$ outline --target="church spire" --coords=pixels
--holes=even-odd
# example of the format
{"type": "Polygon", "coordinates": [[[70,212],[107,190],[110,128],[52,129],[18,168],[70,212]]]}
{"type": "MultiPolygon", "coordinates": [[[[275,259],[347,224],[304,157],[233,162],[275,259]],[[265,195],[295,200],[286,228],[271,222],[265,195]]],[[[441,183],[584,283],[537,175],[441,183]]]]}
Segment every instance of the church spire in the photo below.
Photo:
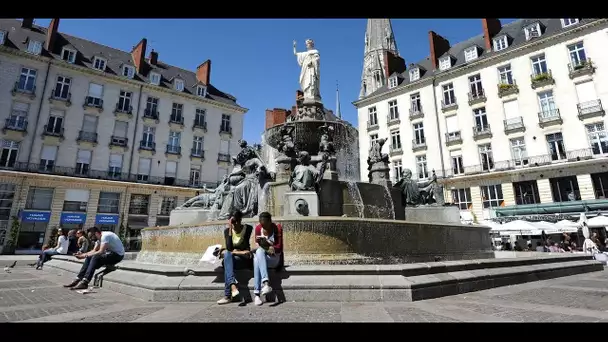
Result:
{"type": "Polygon", "coordinates": [[[398,51],[392,28],[392,25],[390,19],[368,19],[365,40],[366,41],[365,48],[365,54],[367,54],[379,50],[387,50],[392,52],[396,55],[398,55],[398,51]]]}
{"type": "Polygon", "coordinates": [[[339,92],[339,88],[338,81],[336,81],[336,116],[341,119],[342,118],[341,113],[340,103],[339,92]]]}
{"type": "Polygon", "coordinates": [[[395,56],[399,56],[397,46],[393,32],[390,19],[368,19],[365,39],[364,60],[361,84],[360,98],[367,96],[374,92],[385,84],[389,76],[386,69],[384,55],[388,52],[395,56]]]}

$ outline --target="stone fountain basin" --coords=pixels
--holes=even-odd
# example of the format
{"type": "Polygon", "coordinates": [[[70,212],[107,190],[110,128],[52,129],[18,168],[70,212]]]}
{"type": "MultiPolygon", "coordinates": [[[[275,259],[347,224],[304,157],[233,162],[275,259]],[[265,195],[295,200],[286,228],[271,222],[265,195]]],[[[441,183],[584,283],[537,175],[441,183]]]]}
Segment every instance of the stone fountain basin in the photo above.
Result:
{"type": "Polygon", "coordinates": [[[274,148],[278,148],[279,143],[282,139],[281,128],[286,125],[294,126],[294,130],[292,134],[295,146],[301,151],[306,151],[313,155],[318,154],[322,132],[318,128],[326,124],[334,128],[333,139],[334,147],[336,151],[346,148],[349,140],[347,137],[353,134],[349,134],[348,130],[353,128],[341,122],[337,121],[305,120],[307,121],[294,121],[283,124],[276,125],[267,129],[265,133],[265,137],[267,144],[274,148]]]}
{"type": "MultiPolygon", "coordinates": [[[[284,232],[284,243],[285,263],[290,265],[321,264],[389,264],[434,261],[436,257],[446,260],[456,260],[493,258],[489,231],[489,227],[455,224],[421,223],[391,220],[336,217],[275,217],[272,221],[282,224],[284,232]]],[[[194,226],[174,226],[147,228],[142,231],[142,248],[137,258],[138,262],[172,265],[197,265],[207,247],[216,244],[224,245],[223,231],[226,227],[226,223],[222,221],[200,223],[194,226]]],[[[253,225],[258,224],[256,219],[245,219],[244,222],[253,225]]]]}

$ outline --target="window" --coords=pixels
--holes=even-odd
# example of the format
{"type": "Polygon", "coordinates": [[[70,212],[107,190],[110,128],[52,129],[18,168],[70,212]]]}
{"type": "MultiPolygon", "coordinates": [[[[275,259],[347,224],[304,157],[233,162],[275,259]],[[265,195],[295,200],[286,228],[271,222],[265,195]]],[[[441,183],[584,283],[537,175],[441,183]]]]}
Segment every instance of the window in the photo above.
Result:
{"type": "Polygon", "coordinates": [[[154,147],[155,135],[155,128],[150,126],[145,126],[143,127],[142,140],[142,147],[152,148],[154,147]]]}
{"type": "Polygon", "coordinates": [[[114,122],[114,128],[113,135],[112,137],[113,141],[117,143],[117,145],[126,145],[126,139],[128,131],[128,122],[122,121],[118,121],[118,120],[114,122]]]}
{"type": "Polygon", "coordinates": [[[524,181],[520,182],[514,182],[513,185],[516,205],[531,204],[536,204],[541,203],[537,183],[536,181],[524,181]]]}
{"type": "Polygon", "coordinates": [[[376,83],[377,87],[381,87],[383,85],[381,73],[380,71],[376,71],[375,73],[374,71],[374,79],[376,83]]]}
{"type": "Polygon", "coordinates": [[[222,139],[221,141],[220,139],[220,146],[219,153],[227,155],[230,153],[230,142],[222,139]]]}
{"type": "Polygon", "coordinates": [[[142,181],[147,181],[149,177],[150,173],[151,165],[151,159],[147,158],[140,158],[139,161],[137,173],[137,180],[142,181]]]}
{"type": "Polygon", "coordinates": [[[528,165],[528,159],[525,141],[524,137],[520,137],[510,140],[510,145],[512,157],[514,161],[515,166],[519,166],[528,165]]]}
{"type": "Polygon", "coordinates": [[[457,205],[458,206],[460,210],[469,210],[472,208],[472,204],[470,188],[464,188],[460,189],[454,189],[452,190],[452,194],[453,204],[457,205]]]}
{"type": "Polygon", "coordinates": [[[28,192],[26,202],[25,209],[36,210],[51,210],[53,196],[54,192],[54,188],[31,187],[28,192]]]}
{"type": "Polygon", "coordinates": [[[464,169],[462,156],[460,155],[456,155],[458,156],[452,156],[452,170],[454,175],[457,175],[464,174],[464,169]]]}
{"type": "Polygon", "coordinates": [[[154,97],[149,96],[147,99],[146,104],[146,109],[147,115],[151,116],[155,116],[155,115],[158,111],[158,107],[159,99],[154,97]]]}
{"type": "Polygon", "coordinates": [[[426,155],[422,155],[420,156],[416,156],[416,167],[417,171],[418,179],[425,179],[429,177],[429,174],[427,166],[427,160],[426,155]]]}
{"type": "Polygon", "coordinates": [[[172,112],[170,117],[170,121],[175,122],[181,123],[183,119],[182,115],[183,111],[183,104],[175,103],[173,103],[172,108],[172,112]]]}
{"type": "Polygon", "coordinates": [[[603,121],[588,125],[586,125],[587,134],[592,150],[595,155],[608,153],[608,138],[603,121]]]}
{"type": "Polygon", "coordinates": [[[201,156],[203,151],[203,146],[204,138],[200,136],[194,136],[193,139],[192,155],[197,156],[201,156]]]}
{"type": "Polygon", "coordinates": [[[377,111],[375,106],[373,107],[368,108],[368,126],[378,125],[377,111]]]}
{"type": "Polygon", "coordinates": [[[370,146],[373,146],[377,141],[379,137],[378,138],[378,134],[371,134],[369,138],[370,138],[370,146]]]}
{"type": "Polygon", "coordinates": [[[50,113],[49,120],[48,118],[48,123],[45,130],[46,132],[52,135],[61,135],[63,127],[64,113],[60,111],[52,110],[50,113]]]}
{"type": "Polygon", "coordinates": [[[129,78],[133,78],[135,74],[135,69],[133,66],[125,65],[123,66],[122,75],[129,78]]]}
{"type": "Polygon", "coordinates": [[[493,43],[494,49],[494,51],[500,51],[506,49],[508,46],[508,39],[506,35],[504,35],[494,39],[493,43]]]}
{"type": "Polygon", "coordinates": [[[568,176],[564,177],[553,178],[549,179],[550,182],[553,199],[554,202],[563,202],[580,200],[580,194],[578,182],[576,176],[568,176]]]}
{"type": "Polygon", "coordinates": [[[205,127],[205,119],[206,111],[203,109],[199,109],[198,107],[195,111],[195,115],[194,126],[197,127],[205,127]]]}
{"type": "Polygon", "coordinates": [[[42,48],[42,43],[39,41],[32,40],[28,40],[27,48],[27,52],[32,54],[39,55],[41,54],[42,48]]]}
{"type": "Polygon", "coordinates": [[[402,146],[401,147],[400,131],[396,130],[398,131],[393,131],[390,133],[391,139],[391,146],[390,144],[391,150],[401,150],[402,146]]]}
{"type": "Polygon", "coordinates": [[[158,215],[163,216],[169,216],[170,212],[177,207],[177,196],[172,196],[170,197],[164,197],[160,207],[158,215]]]}
{"type": "Polygon", "coordinates": [[[579,19],[561,19],[562,27],[564,28],[577,24],[579,21],[579,19]]]}
{"type": "Polygon", "coordinates": [[[0,30],[0,45],[4,45],[5,40],[6,36],[6,31],[4,31],[0,30]]]}
{"type": "Polygon", "coordinates": [[[543,74],[546,74],[548,71],[546,60],[544,54],[542,54],[531,58],[533,74],[535,76],[543,74]]]}
{"type": "Polygon", "coordinates": [[[514,84],[511,67],[509,63],[506,65],[498,68],[499,78],[500,85],[501,84],[514,84]]]}
{"type": "Polygon", "coordinates": [[[394,76],[390,78],[389,77],[389,81],[388,88],[391,89],[397,86],[398,85],[398,81],[396,76],[394,76]]]}
{"type": "Polygon", "coordinates": [[[82,131],[86,133],[96,133],[97,131],[97,116],[93,115],[85,115],[84,114],[83,119],[82,131]]]}
{"type": "Polygon", "coordinates": [[[101,191],[99,196],[99,200],[97,210],[98,213],[116,213],[116,214],[120,212],[119,207],[120,209],[120,198],[121,194],[112,192],[105,192],[101,191]]]}
{"type": "Polygon", "coordinates": [[[495,208],[503,206],[504,199],[503,198],[502,187],[499,183],[498,185],[480,186],[482,199],[483,208],[495,208]]]}
{"type": "Polygon", "coordinates": [[[102,105],[103,89],[103,85],[95,84],[90,82],[89,87],[88,96],[86,100],[86,104],[89,106],[97,107],[101,107],[102,105]]]}
{"type": "Polygon", "coordinates": [[[93,151],[87,150],[79,150],[77,154],[76,167],[75,173],[79,175],[87,175],[89,171],[90,167],[92,152],[93,151]]]}
{"type": "Polygon", "coordinates": [[[181,132],[171,131],[169,133],[167,152],[174,153],[178,153],[179,151],[181,136],[181,132]]]}
{"type": "Polygon", "coordinates": [[[15,184],[0,184],[0,221],[8,221],[11,216],[11,211],[14,199],[15,191],[15,184]]]}
{"type": "Polygon", "coordinates": [[[443,101],[445,106],[453,105],[456,104],[456,100],[454,90],[453,83],[448,83],[450,84],[443,85],[443,101]]]}
{"type": "Polygon", "coordinates": [[[458,120],[458,116],[453,115],[455,116],[450,116],[446,118],[446,126],[447,134],[449,139],[453,139],[460,138],[460,132],[458,120]]]}
{"type": "Polygon", "coordinates": [[[484,171],[491,171],[494,167],[492,148],[490,144],[485,144],[483,145],[479,145],[478,148],[482,169],[484,171]]]}
{"type": "Polygon", "coordinates": [[[450,56],[447,56],[440,59],[439,60],[439,69],[443,71],[449,69],[452,65],[452,60],[450,56]]]}
{"type": "Polygon", "coordinates": [[[419,123],[415,123],[413,126],[414,134],[414,141],[416,145],[424,145],[426,141],[425,140],[424,129],[423,124],[424,123],[420,122],[419,123]]]}
{"type": "Polygon", "coordinates": [[[563,137],[561,132],[551,134],[547,134],[546,136],[549,152],[553,161],[566,159],[566,154],[564,144],[563,137]]]}
{"type": "Polygon", "coordinates": [[[465,61],[468,62],[478,58],[478,50],[477,46],[473,46],[466,49],[465,49],[464,53],[465,57],[465,61]]]}
{"type": "Polygon", "coordinates": [[[227,114],[222,114],[221,124],[220,131],[225,132],[231,132],[231,116],[227,114]]]}
{"type": "Polygon", "coordinates": [[[66,189],[65,196],[63,206],[63,211],[78,212],[86,212],[90,194],[89,190],[81,189],[66,189]]]}
{"type": "Polygon", "coordinates": [[[403,179],[403,173],[402,160],[393,160],[393,177],[395,182],[399,181],[402,177],[403,179]]]}
{"type": "Polygon", "coordinates": [[[2,140],[2,149],[0,155],[0,168],[10,168],[14,167],[17,157],[19,150],[19,142],[7,140],[2,140]]]}
{"type": "Polygon", "coordinates": [[[132,93],[130,92],[121,90],[119,96],[119,100],[117,106],[117,110],[121,112],[127,113],[131,113],[132,109],[131,104],[132,97],[132,93]]]}
{"type": "Polygon", "coordinates": [[[420,93],[415,93],[410,96],[411,110],[412,113],[420,113],[422,112],[421,103],[420,93]]]}
{"type": "Polygon", "coordinates": [[[470,76],[468,79],[472,98],[478,98],[483,96],[483,89],[480,74],[475,74],[477,75],[470,76]]]}
{"type": "Polygon", "coordinates": [[[58,99],[68,99],[70,94],[71,79],[67,77],[62,76],[58,76],[56,85],[53,96],[58,99]]]}
{"type": "Polygon", "coordinates": [[[481,107],[473,110],[474,117],[475,121],[475,126],[478,131],[483,131],[489,129],[488,119],[486,113],[486,109],[485,107],[481,107]]]}
{"type": "Polygon", "coordinates": [[[397,100],[393,100],[388,102],[389,112],[389,116],[390,120],[398,120],[399,118],[399,113],[397,104],[397,100]]]}
{"type": "Polygon", "coordinates": [[[134,215],[148,215],[149,209],[150,195],[136,194],[132,194],[130,199],[129,208],[129,214],[134,215]]]}
{"type": "Polygon", "coordinates": [[[153,72],[154,73],[150,73],[149,77],[150,81],[150,83],[156,85],[160,85],[161,75],[153,72]]]}
{"type": "MultiPolygon", "coordinates": [[[[591,177],[594,189],[596,199],[604,199],[608,198],[608,172],[603,172],[601,173],[591,174],[591,177]]],[[[0,188],[1,190],[1,185],[0,188]]]]}
{"type": "Polygon", "coordinates": [[[21,68],[21,72],[18,84],[18,90],[28,92],[34,92],[35,88],[37,74],[37,70],[33,69],[25,68],[21,68]]]}
{"type": "Polygon", "coordinates": [[[179,79],[175,79],[174,82],[174,89],[177,91],[182,92],[184,89],[184,81],[179,79]]]}
{"type": "Polygon", "coordinates": [[[189,182],[191,186],[199,186],[201,182],[201,171],[202,170],[193,168],[193,169],[190,170],[189,182]]]}
{"type": "Polygon", "coordinates": [[[548,91],[539,93],[538,94],[539,105],[541,113],[541,117],[544,119],[550,119],[555,117],[558,115],[557,110],[552,91],[548,91]]]}
{"type": "Polygon", "coordinates": [[[410,82],[412,82],[418,80],[420,77],[420,69],[418,68],[414,68],[409,71],[410,82]]]}
{"type": "Polygon", "coordinates": [[[583,42],[578,42],[578,43],[568,46],[569,53],[570,55],[570,59],[573,66],[577,66],[585,63],[586,61],[586,53],[584,47],[583,42]]]}
{"type": "Polygon", "coordinates": [[[66,48],[63,48],[61,58],[69,63],[75,63],[76,59],[76,54],[78,53],[74,50],[66,48]]]}
{"type": "Polygon", "coordinates": [[[14,101],[11,114],[8,120],[7,126],[14,129],[25,130],[27,127],[27,119],[29,111],[29,103],[15,102],[14,101]]]}
{"type": "Polygon", "coordinates": [[[206,96],[207,88],[204,86],[198,85],[197,88],[197,96],[204,97],[206,96]]]}
{"type": "Polygon", "coordinates": [[[55,165],[56,155],[57,157],[58,146],[43,146],[40,158],[39,170],[43,172],[52,172],[55,165]]]}
{"type": "Polygon", "coordinates": [[[542,33],[541,30],[540,24],[538,22],[524,28],[525,36],[526,36],[526,40],[531,40],[529,39],[540,37],[542,33]]]}
{"type": "Polygon", "coordinates": [[[175,181],[177,172],[177,162],[175,161],[166,161],[165,178],[165,185],[173,185],[175,181]]]}
{"type": "Polygon", "coordinates": [[[122,172],[123,155],[121,154],[112,154],[110,155],[109,164],[109,173],[110,177],[120,177],[122,172]]]}
{"type": "Polygon", "coordinates": [[[100,57],[95,57],[94,60],[93,64],[93,68],[101,71],[105,71],[106,65],[107,63],[105,59],[100,57]]]}

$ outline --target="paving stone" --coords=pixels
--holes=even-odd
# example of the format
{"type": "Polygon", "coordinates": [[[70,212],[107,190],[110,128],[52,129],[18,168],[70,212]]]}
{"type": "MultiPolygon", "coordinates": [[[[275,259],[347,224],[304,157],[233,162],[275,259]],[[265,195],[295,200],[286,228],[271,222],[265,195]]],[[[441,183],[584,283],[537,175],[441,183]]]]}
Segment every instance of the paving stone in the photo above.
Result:
{"type": "Polygon", "coordinates": [[[341,322],[341,309],[339,305],[324,306],[320,305],[315,307],[300,305],[293,303],[285,303],[277,306],[265,305],[257,307],[250,303],[246,306],[230,305],[210,307],[202,310],[198,313],[185,320],[185,322],[291,322],[341,322]]]}
{"type": "Polygon", "coordinates": [[[82,299],[84,295],[62,288],[37,288],[39,289],[7,290],[0,291],[0,307],[37,304],[48,303],[64,303],[76,299],[82,299]]]}
{"type": "Polygon", "coordinates": [[[569,286],[583,287],[594,288],[605,290],[608,289],[608,279],[604,280],[582,279],[583,280],[579,280],[562,284],[562,285],[569,286]]]}
{"type": "Polygon", "coordinates": [[[44,317],[62,314],[70,312],[75,312],[94,309],[108,305],[113,304],[106,302],[104,303],[92,303],[85,306],[64,305],[60,306],[56,306],[44,308],[32,308],[24,310],[19,310],[7,311],[0,313],[0,320],[1,322],[4,315],[7,319],[6,321],[11,321],[11,322],[44,317]]]}
{"type": "Polygon", "coordinates": [[[427,312],[419,308],[411,307],[387,307],[386,310],[390,316],[394,321],[399,322],[457,322],[457,320],[447,317],[427,312]]]}
{"type": "Polygon", "coordinates": [[[20,280],[0,281],[0,289],[21,289],[35,287],[55,286],[56,284],[46,280],[34,279],[36,280],[20,280]]]}
{"type": "Polygon", "coordinates": [[[508,307],[503,307],[492,305],[484,305],[464,303],[457,304],[460,309],[482,314],[496,317],[516,322],[596,322],[600,320],[583,316],[568,315],[538,311],[525,310],[508,307]]]}
{"type": "Polygon", "coordinates": [[[163,309],[165,307],[159,306],[155,307],[145,307],[129,309],[111,313],[106,313],[96,316],[92,317],[88,317],[82,318],[78,320],[74,320],[74,322],[131,322],[163,309]]]}
{"type": "Polygon", "coordinates": [[[502,295],[494,297],[496,299],[515,302],[519,301],[531,303],[586,309],[603,311],[608,310],[608,293],[595,292],[591,290],[587,291],[581,291],[577,290],[567,291],[563,289],[556,289],[548,287],[546,288],[539,288],[508,295],[502,295]]]}
{"type": "Polygon", "coordinates": [[[8,273],[0,273],[0,281],[11,280],[33,279],[37,279],[35,276],[28,273],[13,271],[14,272],[8,273]]]}

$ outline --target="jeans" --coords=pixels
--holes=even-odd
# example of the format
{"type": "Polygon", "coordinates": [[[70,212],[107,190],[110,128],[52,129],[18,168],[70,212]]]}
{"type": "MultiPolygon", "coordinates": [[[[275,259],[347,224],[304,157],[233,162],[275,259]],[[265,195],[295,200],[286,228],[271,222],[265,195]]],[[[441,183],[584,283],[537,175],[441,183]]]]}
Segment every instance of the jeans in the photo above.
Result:
{"type": "Polygon", "coordinates": [[[269,280],[268,273],[268,268],[276,268],[280,261],[280,255],[268,255],[263,248],[257,248],[254,257],[254,294],[259,296],[260,292],[262,283],[269,280]]]}
{"type": "Polygon", "coordinates": [[[37,262],[37,267],[42,267],[42,265],[46,262],[50,260],[52,255],[56,255],[60,254],[54,249],[53,248],[45,250],[41,253],[37,262]]]}
{"type": "Polygon", "coordinates": [[[76,278],[80,280],[85,280],[87,283],[90,282],[94,275],[95,270],[99,269],[100,267],[105,266],[114,265],[118,263],[122,260],[124,256],[117,254],[113,252],[109,252],[104,254],[99,254],[92,256],[86,257],[86,258],[76,278]]]}
{"type": "Polygon", "coordinates": [[[225,285],[225,297],[231,297],[231,285],[238,283],[234,275],[234,270],[237,269],[246,268],[248,260],[246,257],[238,255],[233,255],[231,251],[226,250],[224,253],[223,262],[224,273],[225,285]]]}

